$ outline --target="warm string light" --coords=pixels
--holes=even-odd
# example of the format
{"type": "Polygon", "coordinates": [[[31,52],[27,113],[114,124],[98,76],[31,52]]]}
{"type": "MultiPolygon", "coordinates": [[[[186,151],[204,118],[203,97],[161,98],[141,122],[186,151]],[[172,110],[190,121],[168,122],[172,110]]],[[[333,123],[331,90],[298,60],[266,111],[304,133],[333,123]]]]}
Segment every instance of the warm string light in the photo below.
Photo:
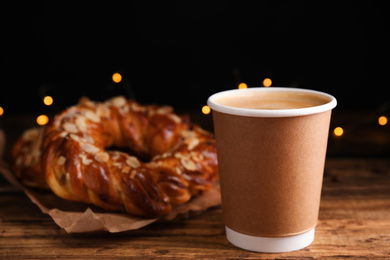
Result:
{"type": "Polygon", "coordinates": [[[272,84],[272,80],[269,78],[265,78],[263,81],[263,86],[266,87],[270,87],[272,84]]]}
{"type": "MultiPolygon", "coordinates": [[[[265,78],[262,83],[264,87],[270,87],[272,84],[272,80],[269,78],[265,78]]],[[[243,82],[238,85],[238,89],[244,89],[248,88],[247,84],[243,82]]]]}
{"type": "Polygon", "coordinates": [[[202,107],[202,113],[206,115],[209,114],[210,114],[211,110],[209,106],[206,105],[202,107]]]}
{"type": "Polygon", "coordinates": [[[4,113],[4,110],[0,105],[0,115],[1,117],[4,113]]]}
{"type": "Polygon", "coordinates": [[[244,89],[248,88],[248,87],[246,83],[243,82],[238,85],[238,89],[244,89]]]}
{"type": "Polygon", "coordinates": [[[385,126],[388,122],[388,118],[385,116],[380,116],[378,119],[378,124],[382,126],[385,126]]]}
{"type": "Polygon", "coordinates": [[[49,121],[49,119],[47,115],[39,115],[36,119],[37,124],[42,126],[47,124],[49,121]]]}
{"type": "MultiPolygon", "coordinates": [[[[388,117],[383,115],[377,118],[377,123],[381,126],[386,126],[388,123],[388,117]]],[[[338,126],[333,129],[333,132],[334,136],[339,137],[344,135],[344,129],[342,127],[338,126]]]]}
{"type": "Polygon", "coordinates": [[[113,82],[118,83],[122,81],[122,75],[120,73],[116,72],[112,75],[112,78],[113,82]]]}
{"type": "Polygon", "coordinates": [[[45,96],[43,99],[43,103],[47,106],[49,106],[53,104],[53,98],[50,96],[45,96]]]}
{"type": "Polygon", "coordinates": [[[344,129],[341,127],[336,127],[333,131],[334,135],[340,137],[338,136],[342,136],[344,133],[344,129]]]}

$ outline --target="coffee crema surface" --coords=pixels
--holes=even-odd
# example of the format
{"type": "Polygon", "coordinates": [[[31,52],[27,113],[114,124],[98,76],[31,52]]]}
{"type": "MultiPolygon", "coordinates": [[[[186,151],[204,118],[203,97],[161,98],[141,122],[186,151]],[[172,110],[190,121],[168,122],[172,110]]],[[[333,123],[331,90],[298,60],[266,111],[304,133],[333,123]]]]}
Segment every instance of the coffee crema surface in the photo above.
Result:
{"type": "Polygon", "coordinates": [[[219,97],[214,101],[221,105],[232,107],[250,109],[274,110],[285,109],[293,109],[306,108],[316,106],[323,105],[329,102],[329,99],[319,95],[312,93],[303,93],[291,91],[279,91],[275,92],[268,92],[236,93],[236,95],[231,95],[227,96],[219,97]]]}

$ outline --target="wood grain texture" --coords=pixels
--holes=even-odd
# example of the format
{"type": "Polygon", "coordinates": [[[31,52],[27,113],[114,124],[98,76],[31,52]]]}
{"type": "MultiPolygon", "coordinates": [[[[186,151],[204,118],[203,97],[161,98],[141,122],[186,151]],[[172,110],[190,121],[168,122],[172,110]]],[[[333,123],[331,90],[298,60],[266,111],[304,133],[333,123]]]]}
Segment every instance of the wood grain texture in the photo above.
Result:
{"type": "Polygon", "coordinates": [[[221,208],[214,208],[196,217],[168,223],[156,223],[139,230],[114,234],[103,233],[69,234],[58,228],[51,218],[44,214],[21,192],[15,189],[0,176],[0,259],[133,259],[167,258],[172,259],[307,259],[336,258],[389,259],[390,255],[390,159],[357,159],[339,158],[341,159],[327,159],[319,218],[315,240],[312,245],[299,251],[277,254],[265,254],[246,251],[235,247],[226,241],[221,208]]]}

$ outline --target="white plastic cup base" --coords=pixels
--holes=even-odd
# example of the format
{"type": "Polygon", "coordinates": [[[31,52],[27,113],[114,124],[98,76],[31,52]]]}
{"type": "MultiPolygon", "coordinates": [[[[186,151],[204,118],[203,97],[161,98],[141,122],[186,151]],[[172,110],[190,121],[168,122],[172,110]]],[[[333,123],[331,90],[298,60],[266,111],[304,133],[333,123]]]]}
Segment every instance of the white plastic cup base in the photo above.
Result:
{"type": "Polygon", "coordinates": [[[313,242],[315,234],[315,228],[305,233],[293,236],[283,237],[259,237],[255,236],[247,235],[234,231],[226,226],[226,236],[229,242],[236,246],[246,250],[258,252],[271,253],[277,253],[288,252],[297,250],[302,249],[308,246],[313,242]]]}

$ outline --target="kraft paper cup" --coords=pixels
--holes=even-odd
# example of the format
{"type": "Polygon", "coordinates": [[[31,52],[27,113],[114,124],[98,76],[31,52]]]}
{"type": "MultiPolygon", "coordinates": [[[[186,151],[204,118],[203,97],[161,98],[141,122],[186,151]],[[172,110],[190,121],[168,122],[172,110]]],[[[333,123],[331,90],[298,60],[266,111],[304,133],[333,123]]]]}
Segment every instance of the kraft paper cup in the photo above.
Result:
{"type": "Polygon", "coordinates": [[[257,88],[239,89],[220,92],[213,95],[208,99],[208,105],[213,111],[213,116],[219,166],[223,212],[227,239],[233,244],[246,250],[262,252],[287,252],[301,249],[311,244],[313,240],[318,217],[321,189],[331,114],[331,110],[336,106],[336,100],[333,96],[317,91],[291,88],[274,88],[257,88]],[[269,93],[278,94],[287,92],[319,97],[323,100],[322,104],[306,108],[269,110],[265,109],[250,109],[233,107],[222,104],[223,98],[230,97],[243,99],[259,93],[269,93]]]}

